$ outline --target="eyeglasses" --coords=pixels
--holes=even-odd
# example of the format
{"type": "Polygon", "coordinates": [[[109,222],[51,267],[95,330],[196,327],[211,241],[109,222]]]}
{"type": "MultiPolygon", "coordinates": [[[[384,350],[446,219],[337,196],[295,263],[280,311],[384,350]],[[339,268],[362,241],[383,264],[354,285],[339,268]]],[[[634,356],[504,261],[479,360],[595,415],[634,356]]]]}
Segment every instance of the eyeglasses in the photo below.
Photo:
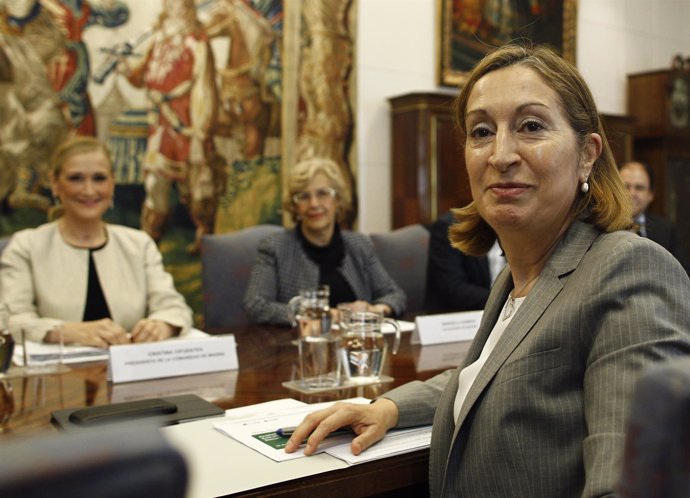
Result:
{"type": "Polygon", "coordinates": [[[320,202],[323,202],[330,199],[334,198],[336,195],[336,190],[333,188],[319,188],[312,192],[306,191],[298,192],[293,195],[292,199],[295,204],[306,204],[310,202],[313,196],[320,202]]]}

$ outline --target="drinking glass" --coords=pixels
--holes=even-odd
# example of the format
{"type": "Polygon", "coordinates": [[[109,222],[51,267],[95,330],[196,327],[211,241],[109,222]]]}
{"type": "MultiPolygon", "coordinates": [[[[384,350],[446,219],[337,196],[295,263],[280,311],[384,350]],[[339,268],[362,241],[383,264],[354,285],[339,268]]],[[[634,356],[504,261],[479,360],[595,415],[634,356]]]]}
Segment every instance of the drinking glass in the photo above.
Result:
{"type": "Polygon", "coordinates": [[[329,334],[331,330],[331,316],[329,304],[329,287],[325,285],[310,289],[301,290],[299,294],[291,299],[288,304],[289,309],[294,321],[299,326],[300,337],[318,337],[329,334]]]}
{"type": "Polygon", "coordinates": [[[338,343],[335,337],[329,334],[321,336],[308,336],[300,337],[298,344],[299,350],[300,374],[302,386],[309,389],[320,389],[337,387],[341,384],[340,366],[338,354],[338,343]]]}
{"type": "Polygon", "coordinates": [[[299,294],[290,300],[288,306],[299,331],[298,347],[299,351],[300,374],[302,385],[309,389],[322,389],[340,386],[340,370],[339,357],[337,352],[338,344],[336,339],[331,332],[331,314],[329,304],[329,286],[321,286],[316,288],[301,290],[299,294]]]}

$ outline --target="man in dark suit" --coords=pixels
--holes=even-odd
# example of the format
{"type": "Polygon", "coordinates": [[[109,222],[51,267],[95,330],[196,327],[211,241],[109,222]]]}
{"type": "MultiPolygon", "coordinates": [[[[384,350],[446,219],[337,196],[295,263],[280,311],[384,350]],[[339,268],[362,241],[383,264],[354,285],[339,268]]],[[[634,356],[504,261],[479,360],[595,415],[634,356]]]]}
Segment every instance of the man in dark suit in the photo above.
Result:
{"type": "Polygon", "coordinates": [[[645,163],[634,161],[622,164],[619,170],[621,176],[632,197],[634,222],[639,226],[639,235],[651,239],[664,247],[679,260],[688,273],[689,267],[687,253],[677,237],[675,227],[671,221],[647,211],[647,208],[654,198],[654,171],[645,163]]]}
{"type": "Polygon", "coordinates": [[[429,247],[427,278],[427,289],[425,307],[426,312],[449,312],[475,310],[480,310],[484,308],[494,279],[505,264],[505,260],[498,246],[494,247],[486,257],[470,257],[450,245],[448,231],[454,220],[452,212],[446,212],[431,227],[429,247]]]}

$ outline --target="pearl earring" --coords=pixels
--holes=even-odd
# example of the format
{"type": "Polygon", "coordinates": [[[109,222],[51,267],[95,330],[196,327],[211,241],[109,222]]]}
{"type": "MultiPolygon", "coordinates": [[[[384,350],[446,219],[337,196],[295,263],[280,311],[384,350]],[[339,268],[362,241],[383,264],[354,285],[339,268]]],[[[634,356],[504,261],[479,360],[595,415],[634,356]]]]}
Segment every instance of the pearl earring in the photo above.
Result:
{"type": "Polygon", "coordinates": [[[587,181],[584,181],[581,185],[581,192],[586,194],[589,190],[589,185],[587,181]]]}

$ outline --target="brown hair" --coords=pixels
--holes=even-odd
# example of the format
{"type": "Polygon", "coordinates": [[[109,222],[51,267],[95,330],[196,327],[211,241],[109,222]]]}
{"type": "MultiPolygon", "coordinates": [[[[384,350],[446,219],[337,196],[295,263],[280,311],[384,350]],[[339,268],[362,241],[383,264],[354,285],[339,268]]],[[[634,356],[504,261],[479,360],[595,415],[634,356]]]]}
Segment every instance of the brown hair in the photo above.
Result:
{"type": "MultiPolygon", "coordinates": [[[[585,147],[591,134],[596,133],[602,137],[602,152],[594,163],[588,180],[589,193],[578,193],[573,208],[575,216],[593,224],[607,232],[630,228],[632,224],[632,207],[630,197],[621,179],[592,95],[586,83],[575,67],[548,48],[541,46],[518,45],[510,43],[490,53],[473,68],[453,105],[453,116],[463,142],[466,136],[465,120],[469,97],[476,83],[483,77],[492,71],[518,64],[530,68],[559,96],[566,116],[577,138],[581,149],[585,147]]],[[[452,245],[467,254],[477,256],[486,254],[496,239],[496,234],[479,214],[474,202],[453,211],[456,221],[449,231],[452,245]]]]}
{"type": "Polygon", "coordinates": [[[283,208],[291,214],[293,221],[297,221],[296,207],[293,201],[293,196],[297,193],[305,190],[309,184],[318,173],[322,173],[328,178],[336,192],[336,197],[339,201],[339,210],[337,215],[338,221],[342,223],[351,209],[351,194],[349,188],[338,164],[331,159],[320,157],[305,160],[298,163],[294,166],[290,172],[287,191],[283,201],[283,208]]]}
{"type": "MultiPolygon", "coordinates": [[[[62,170],[63,165],[72,157],[83,153],[98,151],[103,152],[110,166],[111,173],[113,173],[113,166],[110,154],[108,149],[104,144],[94,137],[89,136],[71,135],[57,147],[53,153],[50,165],[50,174],[53,181],[57,180],[62,170]]],[[[61,205],[55,205],[48,211],[48,220],[54,220],[62,216],[64,210],[61,205]]]]}

